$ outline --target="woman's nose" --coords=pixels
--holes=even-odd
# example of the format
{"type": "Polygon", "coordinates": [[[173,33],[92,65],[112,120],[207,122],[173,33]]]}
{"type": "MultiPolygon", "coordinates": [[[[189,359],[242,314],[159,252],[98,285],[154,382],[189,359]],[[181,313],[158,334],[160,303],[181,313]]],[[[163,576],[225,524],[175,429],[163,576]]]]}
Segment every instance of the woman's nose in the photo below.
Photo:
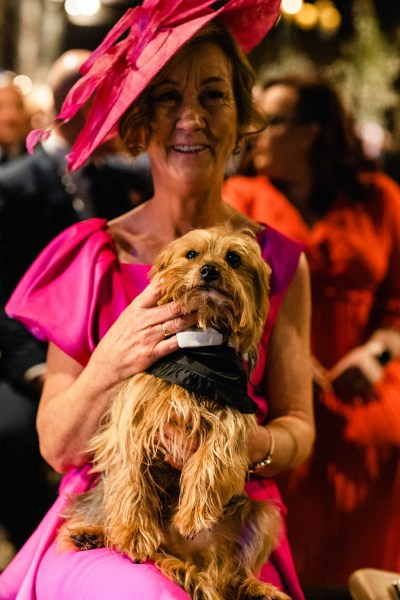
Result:
{"type": "Polygon", "coordinates": [[[204,127],[204,118],[202,114],[201,107],[190,106],[182,106],[177,120],[177,127],[181,129],[199,129],[204,127]]]}

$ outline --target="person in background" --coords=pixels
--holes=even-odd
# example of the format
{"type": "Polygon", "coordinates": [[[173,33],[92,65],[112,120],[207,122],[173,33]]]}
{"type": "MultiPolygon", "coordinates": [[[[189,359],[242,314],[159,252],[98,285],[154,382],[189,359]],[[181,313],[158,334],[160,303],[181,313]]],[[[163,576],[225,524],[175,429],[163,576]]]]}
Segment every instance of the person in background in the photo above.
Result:
{"type": "MultiPolygon", "coordinates": [[[[57,471],[65,473],[61,495],[31,538],[0,578],[0,596],[6,600],[14,598],[20,587],[40,599],[143,598],[143,589],[147,600],[188,599],[182,589],[164,577],[150,561],[139,565],[120,554],[103,547],[87,551],[57,552],[55,537],[68,494],[88,490],[93,482],[86,445],[97,429],[119,381],[143,371],[160,358],[178,350],[176,333],[196,324],[196,312],[183,315],[178,301],[159,306],[160,290],[147,280],[151,263],[169,243],[194,228],[205,228],[229,221],[233,229],[250,228],[256,235],[266,260],[272,263],[271,308],[250,393],[257,402],[259,425],[248,441],[249,459],[256,471],[245,485],[248,494],[261,500],[271,499],[280,506],[280,497],[273,476],[300,463],[310,454],[314,436],[309,353],[309,280],[302,245],[250,220],[223,203],[221,193],[226,163],[243,136],[264,124],[252,101],[254,74],[240,46],[248,52],[271,28],[280,9],[278,0],[229,0],[216,9],[214,0],[187,0],[177,3],[147,0],[139,7],[128,11],[85,64],[84,75],[64,103],[60,119],[70,119],[93,91],[92,109],[69,157],[69,167],[76,170],[118,125],[122,139],[133,155],[145,149],[151,161],[154,190],[153,198],[112,221],[87,220],[66,230],[46,248],[22,280],[8,304],[7,311],[49,342],[46,382],[40,402],[37,421],[43,456],[57,471]],[[262,462],[273,449],[273,461],[262,462]]],[[[288,591],[294,600],[302,599],[284,531],[279,546],[260,572],[260,577],[288,591]]]]}
{"type": "Polygon", "coordinates": [[[314,397],[317,436],[314,451],[307,463],[279,480],[289,509],[288,528],[301,583],[344,586],[351,572],[360,567],[373,567],[396,571],[400,569],[398,534],[400,495],[400,267],[400,187],[384,173],[376,172],[364,155],[359,141],[354,133],[353,120],[346,112],[336,91],[326,81],[289,76],[270,80],[259,88],[258,98],[268,125],[254,142],[244,169],[253,176],[237,175],[227,180],[224,190],[224,201],[257,221],[271,224],[293,238],[304,241],[311,272],[312,302],[312,348],[314,359],[314,397]]]}
{"type": "MultiPolygon", "coordinates": [[[[152,189],[151,175],[146,161],[139,163],[121,153],[121,142],[115,137],[101,146],[91,161],[73,176],[66,174],[66,156],[84,122],[86,110],[84,106],[77,116],[68,124],[57,127],[52,138],[36,149],[34,156],[26,154],[0,167],[0,412],[2,416],[0,420],[0,521],[10,542],[18,549],[30,535],[55,498],[55,493],[48,481],[49,472],[39,454],[35,423],[37,407],[44,381],[47,345],[33,337],[21,324],[8,318],[4,306],[21,277],[39,253],[53,237],[70,225],[90,216],[113,218],[148,198],[152,189]],[[28,495],[31,502],[25,502],[28,495]]],[[[91,53],[86,50],[77,49],[66,52],[55,61],[47,76],[54,97],[55,108],[58,112],[67,93],[80,76],[79,69],[91,53]]],[[[15,88],[9,86],[7,93],[20,97],[15,88]]],[[[3,90],[0,88],[0,105],[3,90]]]]}
{"type": "Polygon", "coordinates": [[[25,138],[28,132],[29,126],[29,120],[27,112],[25,108],[23,96],[18,87],[14,85],[12,76],[7,70],[0,73],[0,165],[12,160],[26,151],[25,146],[25,138]]]}

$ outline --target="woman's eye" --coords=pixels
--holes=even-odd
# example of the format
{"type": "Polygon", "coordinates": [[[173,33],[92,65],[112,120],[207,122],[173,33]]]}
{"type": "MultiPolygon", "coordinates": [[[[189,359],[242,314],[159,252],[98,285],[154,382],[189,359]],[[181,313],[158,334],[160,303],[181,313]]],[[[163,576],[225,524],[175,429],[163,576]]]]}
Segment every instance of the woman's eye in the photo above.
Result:
{"type": "Polygon", "coordinates": [[[186,259],[191,260],[197,257],[200,254],[196,251],[194,250],[190,250],[186,253],[185,258],[188,258],[186,259]]]}
{"type": "Polygon", "coordinates": [[[242,263],[242,261],[240,255],[236,252],[232,251],[228,251],[228,252],[225,257],[226,262],[228,263],[231,268],[236,269],[240,267],[242,263]]]}
{"type": "Polygon", "coordinates": [[[209,105],[211,106],[219,104],[223,99],[224,101],[225,96],[224,92],[220,90],[208,90],[202,94],[201,97],[201,101],[205,106],[209,105]]]}
{"type": "Polygon", "coordinates": [[[173,90],[167,90],[163,92],[156,95],[153,99],[153,103],[159,105],[170,106],[174,106],[178,104],[181,100],[180,95],[177,91],[173,90]]]}

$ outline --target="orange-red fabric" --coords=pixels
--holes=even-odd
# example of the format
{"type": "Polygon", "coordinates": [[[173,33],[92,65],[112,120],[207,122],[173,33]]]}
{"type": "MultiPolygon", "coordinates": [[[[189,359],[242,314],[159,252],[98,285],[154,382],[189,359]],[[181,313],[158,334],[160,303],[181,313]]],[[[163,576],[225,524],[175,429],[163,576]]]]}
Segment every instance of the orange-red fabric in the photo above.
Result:
{"type": "MultiPolygon", "coordinates": [[[[317,440],[312,458],[306,464],[280,479],[282,493],[289,509],[288,527],[296,564],[302,583],[326,583],[344,585],[351,571],[361,567],[372,567],[400,571],[400,546],[398,528],[393,529],[400,521],[400,361],[394,360],[386,368],[384,378],[377,384],[371,397],[367,403],[356,397],[350,405],[332,394],[320,393],[315,396],[317,440]]],[[[251,178],[238,176],[227,179],[224,190],[224,198],[229,204],[258,221],[270,224],[287,235],[305,242],[312,282],[312,352],[326,368],[330,368],[349,350],[364,343],[375,329],[389,326],[400,327],[400,187],[383,173],[362,174],[363,181],[374,188],[370,198],[363,202],[353,202],[345,196],[338,198],[330,212],[311,226],[307,225],[300,213],[264,175],[251,178]]]]}

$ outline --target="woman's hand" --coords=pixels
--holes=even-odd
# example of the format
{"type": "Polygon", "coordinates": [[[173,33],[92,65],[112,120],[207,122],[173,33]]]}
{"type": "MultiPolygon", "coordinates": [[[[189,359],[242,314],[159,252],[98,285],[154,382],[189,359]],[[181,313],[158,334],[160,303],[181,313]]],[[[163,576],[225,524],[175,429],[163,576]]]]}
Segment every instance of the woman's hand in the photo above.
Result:
{"type": "Polygon", "coordinates": [[[332,386],[329,377],[329,373],[323,366],[316,358],[315,356],[311,356],[311,362],[313,382],[314,393],[320,390],[325,391],[332,391],[332,386]]]}
{"type": "Polygon", "coordinates": [[[355,397],[367,399],[374,386],[383,376],[384,368],[380,360],[383,350],[383,345],[379,342],[371,340],[365,344],[354,349],[344,356],[328,373],[334,391],[344,402],[352,402],[355,397]]]}
{"type": "Polygon", "coordinates": [[[42,455],[56,471],[64,472],[70,468],[80,466],[90,458],[85,452],[89,441],[96,431],[107,408],[112,399],[116,385],[127,378],[144,370],[155,361],[178,348],[175,333],[195,324],[197,319],[196,313],[183,315],[178,302],[156,306],[161,294],[159,288],[152,282],[121,314],[99,343],[85,368],[50,342],[48,352],[46,381],[39,407],[37,423],[42,455]],[[165,328],[171,335],[165,336],[165,328]]]}
{"type": "Polygon", "coordinates": [[[161,296],[160,288],[153,282],[124,310],[102,339],[93,353],[89,363],[91,369],[95,369],[97,373],[108,372],[111,385],[115,385],[128,377],[144,371],[158,359],[178,349],[178,345],[175,334],[197,323],[197,313],[183,314],[179,302],[175,301],[161,306],[156,305],[161,296]],[[165,332],[171,335],[166,336],[165,332]]]}
{"type": "Polygon", "coordinates": [[[355,398],[362,399],[367,403],[371,398],[371,393],[374,387],[383,377],[386,364],[391,360],[400,357],[400,332],[393,328],[383,328],[375,331],[366,343],[353,349],[340,359],[327,374],[333,389],[337,396],[346,402],[352,403],[355,398]]]}
{"type": "Polygon", "coordinates": [[[174,468],[181,471],[186,463],[197,450],[197,440],[191,439],[188,432],[184,432],[178,425],[171,421],[163,427],[163,433],[162,438],[159,434],[157,441],[164,455],[164,460],[174,468]]]}

